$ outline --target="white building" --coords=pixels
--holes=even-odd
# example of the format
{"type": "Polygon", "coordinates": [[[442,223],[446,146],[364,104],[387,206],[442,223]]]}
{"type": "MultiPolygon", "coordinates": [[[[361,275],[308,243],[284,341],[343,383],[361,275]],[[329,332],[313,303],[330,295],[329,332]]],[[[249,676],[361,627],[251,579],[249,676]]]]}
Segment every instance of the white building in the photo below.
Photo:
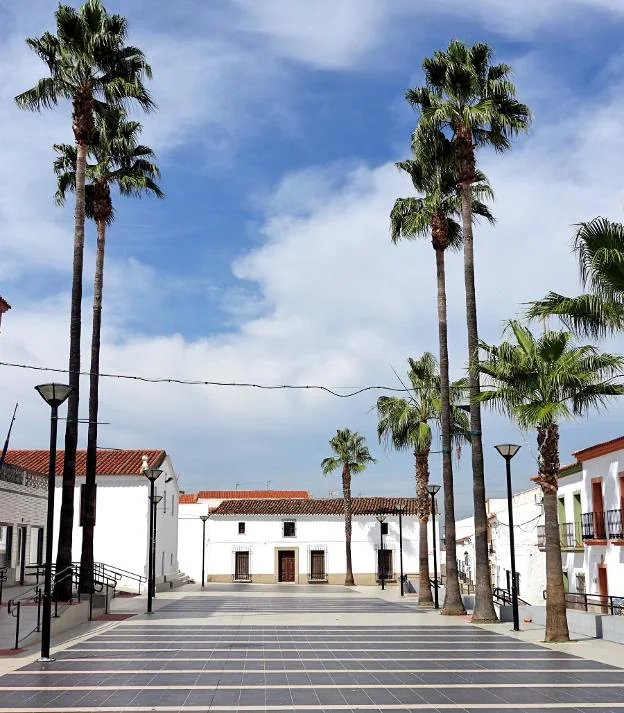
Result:
{"type": "Polygon", "coordinates": [[[47,478],[41,474],[6,463],[0,467],[0,569],[6,568],[6,584],[11,585],[24,580],[25,569],[29,565],[42,563],[44,559],[44,547],[47,504],[47,478]]]}
{"type": "MultiPolygon", "coordinates": [[[[301,490],[202,490],[197,493],[180,493],[179,498],[178,536],[180,570],[197,582],[201,582],[202,550],[202,543],[203,529],[201,516],[211,514],[225,499],[277,499],[282,498],[309,499],[309,491],[301,490]]],[[[205,533],[207,540],[209,530],[205,533]]]]}
{"type": "MultiPolygon", "coordinates": [[[[155,572],[157,583],[169,580],[178,572],[178,505],[179,491],[177,477],[170,459],[164,450],[97,450],[97,492],[96,523],[94,537],[94,560],[128,572],[128,576],[121,580],[119,588],[137,590],[138,582],[129,576],[133,573],[147,578],[149,534],[149,501],[150,484],[144,473],[145,467],[162,469],[162,473],[155,483],[155,494],[163,497],[156,507],[157,514],[155,572]]],[[[72,546],[72,561],[80,561],[82,540],[80,521],[82,487],[85,482],[86,450],[78,450],[76,460],[76,482],[74,504],[74,524],[72,546]]],[[[38,450],[9,450],[6,461],[32,470],[47,471],[48,451],[38,450]]],[[[57,543],[62,491],[63,451],[57,451],[57,485],[55,495],[55,519],[54,542],[57,543]]]]}
{"type": "MultiPolygon", "coordinates": [[[[207,524],[206,561],[207,580],[215,582],[248,581],[259,583],[283,582],[344,584],[346,565],[344,515],[344,501],[340,499],[302,499],[226,500],[211,514],[207,524]]],[[[356,584],[376,584],[383,563],[384,579],[396,582],[400,573],[399,525],[395,505],[402,502],[405,506],[403,518],[403,572],[411,577],[418,576],[418,523],[415,498],[392,498],[354,497],[353,502],[352,535],[352,566],[356,584]],[[382,513],[387,516],[382,524],[375,516],[382,513]],[[382,531],[384,541],[381,553],[382,531]]]]}

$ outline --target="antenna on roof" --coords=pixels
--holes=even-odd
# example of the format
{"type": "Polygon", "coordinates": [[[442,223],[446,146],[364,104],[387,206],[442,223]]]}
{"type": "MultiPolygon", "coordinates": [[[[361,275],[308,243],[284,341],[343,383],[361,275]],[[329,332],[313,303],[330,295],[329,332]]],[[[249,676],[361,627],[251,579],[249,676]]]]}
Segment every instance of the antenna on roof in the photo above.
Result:
{"type": "Polygon", "coordinates": [[[238,491],[239,489],[240,484],[241,483],[237,482],[235,484],[235,490],[238,491]]]}
{"type": "Polygon", "coordinates": [[[18,403],[16,403],[13,414],[8,431],[4,446],[2,452],[0,456],[0,468],[4,463],[9,446],[9,442],[12,429],[16,417],[16,413],[18,408],[18,403]]]}
{"type": "Polygon", "coordinates": [[[266,483],[267,488],[266,486],[267,491],[270,490],[270,485],[272,482],[272,480],[267,480],[266,483]]]}

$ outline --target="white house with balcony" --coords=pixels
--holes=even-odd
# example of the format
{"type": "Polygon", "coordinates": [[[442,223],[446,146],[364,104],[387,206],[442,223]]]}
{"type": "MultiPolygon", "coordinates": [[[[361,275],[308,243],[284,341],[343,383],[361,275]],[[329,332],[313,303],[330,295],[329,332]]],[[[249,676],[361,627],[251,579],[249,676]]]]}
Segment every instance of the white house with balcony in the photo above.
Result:
{"type": "Polygon", "coordinates": [[[268,489],[254,490],[201,490],[195,493],[180,492],[179,499],[178,536],[180,569],[191,577],[195,582],[201,582],[203,536],[207,534],[201,519],[214,511],[226,499],[242,500],[275,499],[306,499],[310,497],[307,490],[272,490],[268,489]]]}
{"type": "MultiPolygon", "coordinates": [[[[211,582],[299,583],[344,584],[346,567],[344,512],[344,499],[281,498],[277,499],[246,499],[224,500],[211,515],[207,522],[206,555],[207,580],[211,582]]],[[[400,570],[399,520],[396,504],[403,506],[402,531],[403,572],[411,577],[418,577],[418,523],[415,498],[354,497],[352,524],[352,567],[356,584],[376,584],[382,572],[386,582],[398,582],[400,570]]]]}
{"type": "MultiPolygon", "coordinates": [[[[94,536],[94,560],[126,572],[117,587],[130,591],[144,590],[148,569],[149,525],[149,502],[150,484],[144,473],[146,468],[158,468],[163,472],[155,482],[155,494],[163,497],[156,507],[156,539],[155,578],[157,586],[165,586],[175,580],[178,574],[178,508],[179,490],[177,477],[170,458],[164,450],[146,450],[98,449],[96,478],[97,488],[96,522],[94,536]]],[[[78,450],[76,458],[76,479],[74,503],[74,522],[72,546],[72,561],[81,561],[82,531],[80,517],[86,466],[86,450],[78,450]]],[[[8,450],[7,461],[15,466],[34,471],[47,472],[48,450],[8,450]]],[[[63,451],[58,451],[56,469],[55,515],[54,542],[57,543],[62,492],[63,451]]]]}
{"type": "Polygon", "coordinates": [[[24,581],[26,569],[29,565],[36,565],[43,563],[47,504],[47,478],[42,474],[5,462],[0,468],[0,574],[6,577],[5,582],[7,586],[24,581]]]}

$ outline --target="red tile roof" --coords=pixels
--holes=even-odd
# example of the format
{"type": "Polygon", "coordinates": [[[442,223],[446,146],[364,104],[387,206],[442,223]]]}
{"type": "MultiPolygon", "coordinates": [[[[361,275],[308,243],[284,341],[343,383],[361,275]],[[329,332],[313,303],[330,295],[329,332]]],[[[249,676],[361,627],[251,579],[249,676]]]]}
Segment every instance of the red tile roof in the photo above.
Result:
{"type": "MultiPolygon", "coordinates": [[[[97,449],[97,475],[140,475],[143,463],[142,456],[148,455],[148,467],[155,468],[161,465],[166,455],[165,450],[117,450],[97,449]]],[[[13,465],[41,473],[47,473],[49,453],[47,450],[9,450],[6,457],[6,462],[13,465]]],[[[86,450],[82,449],[77,451],[76,460],[76,475],[84,477],[86,469],[86,450]]],[[[62,475],[64,462],[64,451],[57,450],[56,475],[62,475]]]]}
{"type": "Polygon", "coordinates": [[[309,499],[310,496],[308,491],[302,490],[202,490],[198,492],[199,499],[282,499],[286,498],[295,499],[309,499]]]}
{"type": "MultiPolygon", "coordinates": [[[[330,515],[337,515],[342,516],[344,512],[344,502],[343,498],[329,499],[311,499],[247,499],[225,500],[213,511],[213,515],[330,515]]],[[[380,513],[393,514],[395,504],[400,503],[405,504],[404,514],[412,516],[417,514],[417,498],[375,497],[353,497],[352,502],[352,511],[354,516],[373,515],[380,513]]]]}
{"type": "Polygon", "coordinates": [[[575,452],[573,454],[579,462],[583,462],[613,452],[624,449],[624,436],[623,436],[596,444],[575,452]]]}
{"type": "Polygon", "coordinates": [[[181,493],[179,496],[179,504],[197,504],[199,499],[198,494],[181,493]]]}

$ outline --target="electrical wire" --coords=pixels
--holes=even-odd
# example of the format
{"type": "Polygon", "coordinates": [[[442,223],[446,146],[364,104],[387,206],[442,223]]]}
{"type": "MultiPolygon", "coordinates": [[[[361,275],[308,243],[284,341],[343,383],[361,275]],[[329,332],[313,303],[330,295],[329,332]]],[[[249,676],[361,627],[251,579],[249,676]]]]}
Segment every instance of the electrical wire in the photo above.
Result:
{"type": "MultiPolygon", "coordinates": [[[[301,385],[285,384],[262,384],[247,382],[234,382],[182,379],[170,377],[162,378],[123,374],[107,373],[99,372],[98,376],[102,378],[110,378],[148,383],[161,383],[198,386],[236,387],[264,390],[308,390],[323,391],[339,398],[349,398],[365,392],[376,390],[395,392],[404,392],[413,390],[413,388],[405,388],[377,385],[373,385],[360,387],[348,386],[301,385]],[[350,389],[349,393],[339,393],[338,389],[350,389]]],[[[49,372],[63,374],[71,374],[71,370],[49,367],[7,362],[0,362],[0,366],[43,372],[49,372]]],[[[91,372],[85,371],[79,371],[78,376],[92,376],[91,372]]],[[[451,388],[466,389],[459,386],[449,386],[451,388]]]]}

